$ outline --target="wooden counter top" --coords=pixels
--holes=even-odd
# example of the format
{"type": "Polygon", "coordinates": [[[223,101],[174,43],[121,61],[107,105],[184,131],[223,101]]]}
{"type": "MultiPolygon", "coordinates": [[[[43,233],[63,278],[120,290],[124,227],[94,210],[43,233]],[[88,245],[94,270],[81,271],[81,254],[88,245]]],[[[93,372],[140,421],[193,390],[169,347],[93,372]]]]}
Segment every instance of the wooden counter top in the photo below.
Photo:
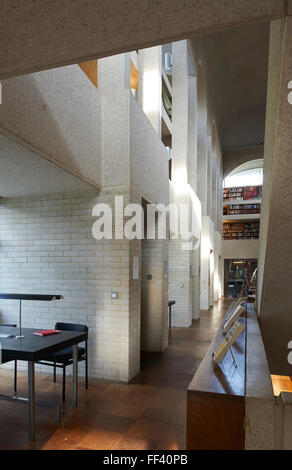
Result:
{"type": "MultiPolygon", "coordinates": [[[[233,359],[230,351],[228,351],[225,357],[220,365],[216,365],[212,363],[212,354],[223,340],[223,334],[221,329],[219,329],[201,363],[188,388],[188,392],[199,395],[215,395],[227,397],[229,396],[235,399],[238,397],[244,397],[245,393],[245,342],[246,336],[245,331],[238,337],[232,348],[238,368],[233,363],[233,359]]],[[[239,321],[245,325],[247,323],[242,317],[239,321]]]]}
{"type": "MultiPolygon", "coordinates": [[[[231,347],[237,364],[237,369],[234,364],[232,356],[229,350],[220,364],[215,366],[212,361],[212,354],[223,340],[223,333],[221,327],[217,332],[206,354],[188,388],[187,397],[187,449],[200,450],[209,450],[244,449],[244,411],[245,387],[246,332],[244,330],[231,347]]],[[[246,325],[246,318],[241,318],[239,321],[246,325]]]]}

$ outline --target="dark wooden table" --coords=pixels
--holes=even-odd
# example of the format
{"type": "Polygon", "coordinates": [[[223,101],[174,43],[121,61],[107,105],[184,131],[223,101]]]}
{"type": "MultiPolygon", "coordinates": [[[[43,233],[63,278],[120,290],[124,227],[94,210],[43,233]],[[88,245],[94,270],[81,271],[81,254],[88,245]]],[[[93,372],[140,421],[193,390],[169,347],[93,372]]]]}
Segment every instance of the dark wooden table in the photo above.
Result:
{"type": "MultiPolygon", "coordinates": [[[[67,347],[72,346],[73,350],[73,369],[72,392],[72,406],[77,408],[78,394],[78,343],[85,341],[88,335],[86,332],[78,332],[64,331],[55,335],[45,337],[34,335],[33,332],[39,329],[23,328],[22,330],[23,338],[18,338],[14,337],[10,338],[0,338],[2,353],[2,358],[3,362],[15,360],[28,361],[28,399],[15,396],[0,395],[0,399],[16,401],[28,401],[29,423],[29,439],[35,441],[35,362],[42,360],[46,355],[67,347]]],[[[0,334],[8,334],[15,335],[15,328],[0,326],[0,334]]],[[[45,402],[39,404],[45,405],[45,402]]]]}

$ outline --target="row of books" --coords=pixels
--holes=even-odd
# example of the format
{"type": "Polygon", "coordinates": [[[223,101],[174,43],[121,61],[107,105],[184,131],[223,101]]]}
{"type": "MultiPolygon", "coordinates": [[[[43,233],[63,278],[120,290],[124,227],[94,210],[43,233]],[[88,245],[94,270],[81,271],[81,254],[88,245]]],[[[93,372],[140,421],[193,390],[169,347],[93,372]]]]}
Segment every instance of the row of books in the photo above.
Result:
{"type": "Polygon", "coordinates": [[[256,214],[260,213],[261,208],[261,204],[249,204],[235,205],[231,204],[233,205],[223,207],[223,215],[235,215],[252,214],[256,214]]]}
{"type": "Polygon", "coordinates": [[[262,195],[262,186],[247,186],[245,187],[225,188],[223,192],[223,198],[225,201],[242,200],[260,199],[262,195]]]}
{"type": "Polygon", "coordinates": [[[241,240],[250,239],[259,239],[259,222],[253,222],[249,223],[223,223],[223,240],[232,240],[237,239],[241,240]]]}

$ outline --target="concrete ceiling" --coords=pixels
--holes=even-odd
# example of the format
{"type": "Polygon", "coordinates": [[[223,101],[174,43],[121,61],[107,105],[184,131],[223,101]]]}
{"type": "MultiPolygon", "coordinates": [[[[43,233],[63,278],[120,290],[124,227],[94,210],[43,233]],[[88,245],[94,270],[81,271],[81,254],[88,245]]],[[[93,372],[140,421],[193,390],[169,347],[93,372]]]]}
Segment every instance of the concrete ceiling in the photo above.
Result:
{"type": "Polygon", "coordinates": [[[98,191],[86,182],[65,171],[65,170],[56,166],[47,160],[8,137],[0,133],[0,197],[6,198],[32,196],[45,194],[90,191],[98,191]]]}
{"type": "Polygon", "coordinates": [[[238,25],[264,21],[283,17],[289,11],[291,0],[200,0],[185,0],[181,2],[174,0],[54,0],[41,1],[31,0],[1,0],[0,5],[0,79],[83,61],[148,47],[191,37],[195,34],[218,31],[238,25]]]}
{"type": "Polygon", "coordinates": [[[265,119],[267,84],[269,43],[269,23],[253,24],[218,33],[203,36],[203,42],[207,60],[207,74],[212,101],[215,106],[223,152],[230,148],[253,147],[262,145],[264,141],[265,119]]]}

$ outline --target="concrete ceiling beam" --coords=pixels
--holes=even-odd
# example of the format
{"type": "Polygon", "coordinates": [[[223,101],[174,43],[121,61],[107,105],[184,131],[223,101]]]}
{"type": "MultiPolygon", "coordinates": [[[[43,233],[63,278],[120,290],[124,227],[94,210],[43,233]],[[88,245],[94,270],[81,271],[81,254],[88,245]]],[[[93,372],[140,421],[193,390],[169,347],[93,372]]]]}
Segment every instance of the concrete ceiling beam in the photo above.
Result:
{"type": "Polygon", "coordinates": [[[192,35],[218,31],[239,25],[281,18],[287,13],[286,0],[215,0],[185,0],[181,3],[176,0],[110,0],[61,0],[40,1],[32,0],[1,0],[0,9],[1,26],[0,31],[0,79],[24,74],[107,56],[191,37],[192,35]]]}

